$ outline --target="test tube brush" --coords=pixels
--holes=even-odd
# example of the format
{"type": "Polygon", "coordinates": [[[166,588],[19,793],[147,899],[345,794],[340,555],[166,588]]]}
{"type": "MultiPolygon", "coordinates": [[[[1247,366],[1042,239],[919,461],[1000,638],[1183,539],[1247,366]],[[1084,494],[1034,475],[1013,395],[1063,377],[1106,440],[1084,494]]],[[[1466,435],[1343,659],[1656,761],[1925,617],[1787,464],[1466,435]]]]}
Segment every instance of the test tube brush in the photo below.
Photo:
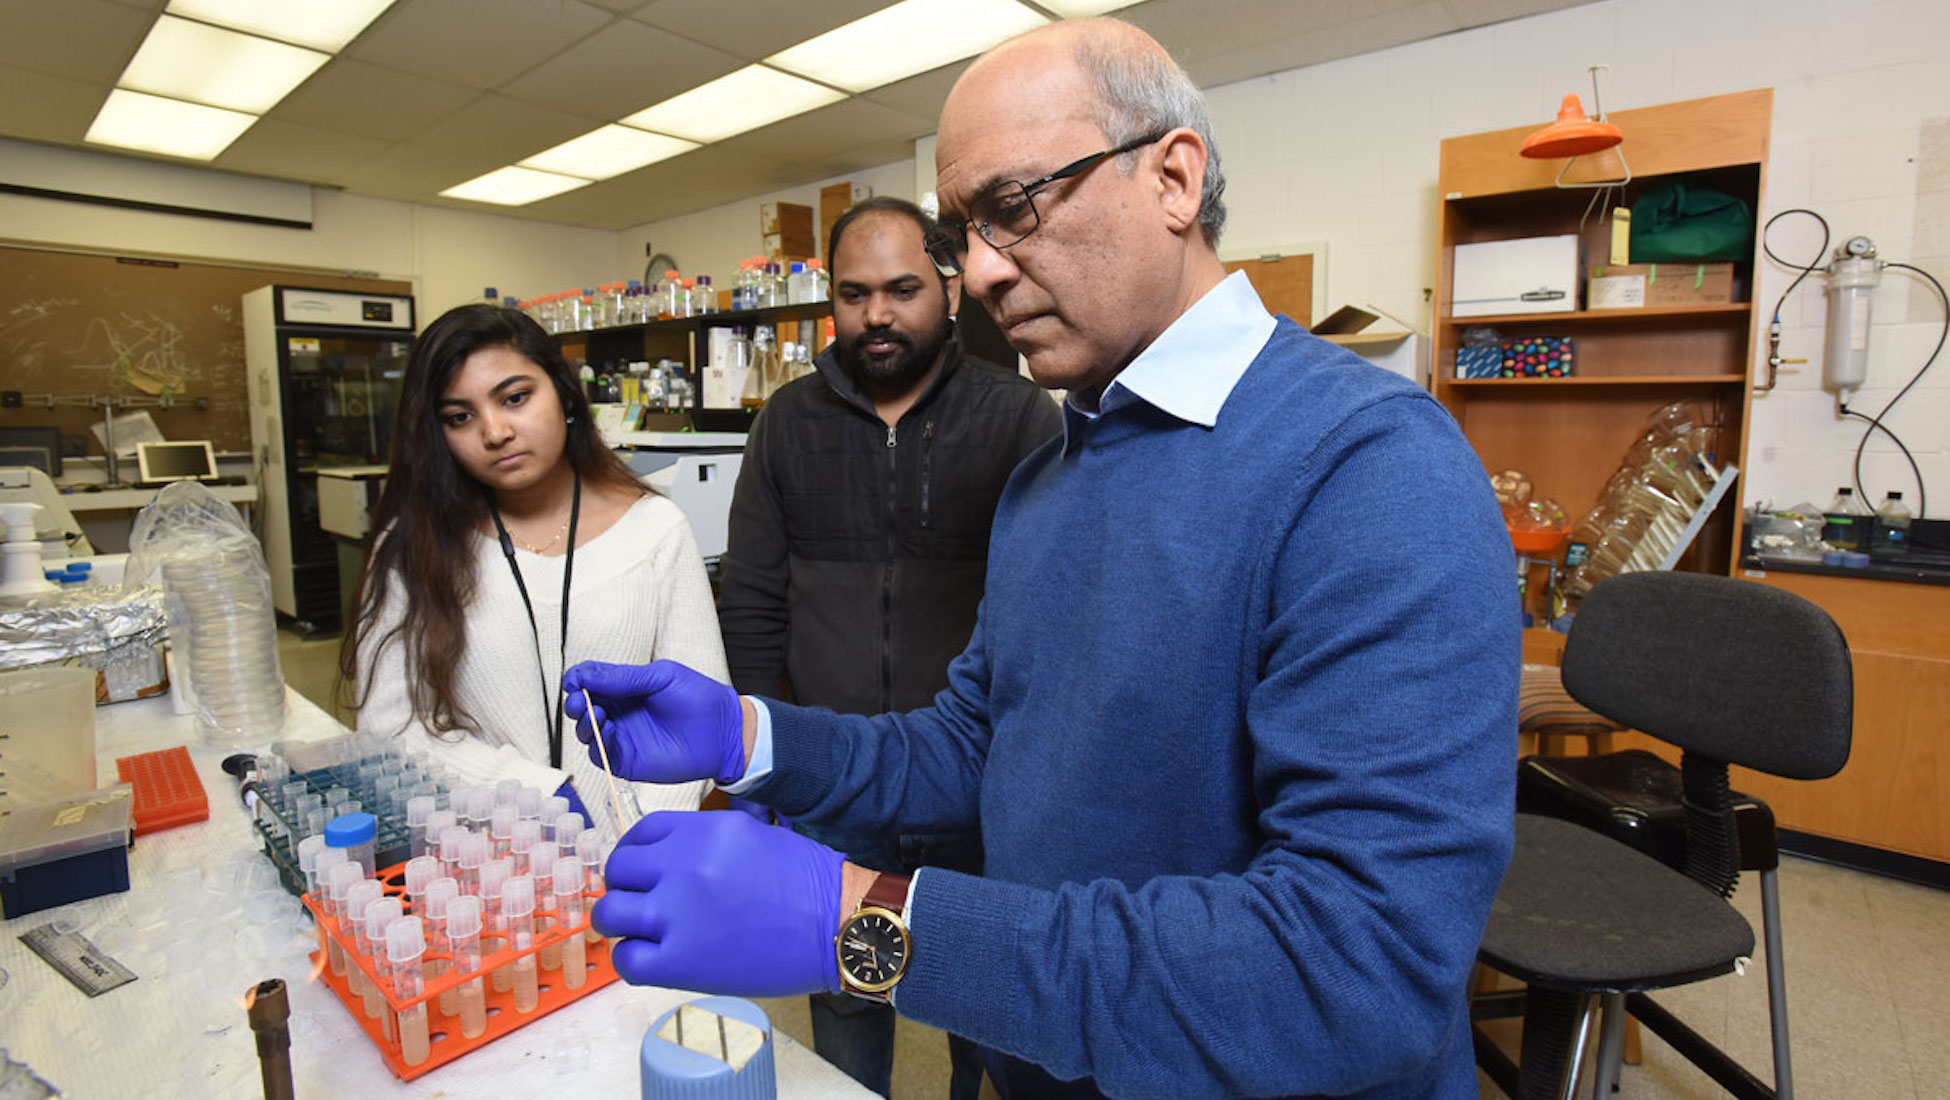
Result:
{"type": "Polygon", "coordinates": [[[285,982],[274,977],[258,983],[246,996],[246,1007],[249,1023],[255,1033],[265,1100],[295,1100],[289,1055],[290,1035],[288,1024],[290,1012],[285,982]]]}

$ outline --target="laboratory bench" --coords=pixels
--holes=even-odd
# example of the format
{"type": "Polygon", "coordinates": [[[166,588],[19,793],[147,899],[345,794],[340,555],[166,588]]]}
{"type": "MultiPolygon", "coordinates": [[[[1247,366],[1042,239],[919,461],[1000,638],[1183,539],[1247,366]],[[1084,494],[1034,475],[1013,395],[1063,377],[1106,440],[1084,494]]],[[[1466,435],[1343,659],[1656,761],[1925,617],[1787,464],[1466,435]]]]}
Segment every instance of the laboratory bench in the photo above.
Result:
{"type": "MultiPolygon", "coordinates": [[[[377,1097],[638,1095],[640,1041],[655,1018],[696,994],[614,983],[409,1083],[395,1079],[352,1014],[323,983],[312,980],[315,937],[295,898],[269,890],[259,866],[269,867],[232,778],[220,769],[221,760],[235,750],[202,745],[192,715],[176,714],[167,696],[96,707],[95,730],[99,781],[113,782],[116,758],[185,744],[209,803],[209,820],[141,835],[127,853],[129,890],[0,922],[0,1047],[66,1096],[195,1095],[244,1098],[263,1096],[255,1037],[246,1017],[245,996],[260,981],[281,977],[289,990],[292,1074],[296,1095],[377,1097]],[[49,922],[71,923],[138,978],[90,999],[26,947],[18,937],[49,922]]],[[[862,1100],[873,1095],[784,1033],[774,1030],[779,1097],[862,1100]]],[[[313,704],[287,688],[288,717],[278,739],[315,740],[341,735],[344,727],[313,704]]]]}

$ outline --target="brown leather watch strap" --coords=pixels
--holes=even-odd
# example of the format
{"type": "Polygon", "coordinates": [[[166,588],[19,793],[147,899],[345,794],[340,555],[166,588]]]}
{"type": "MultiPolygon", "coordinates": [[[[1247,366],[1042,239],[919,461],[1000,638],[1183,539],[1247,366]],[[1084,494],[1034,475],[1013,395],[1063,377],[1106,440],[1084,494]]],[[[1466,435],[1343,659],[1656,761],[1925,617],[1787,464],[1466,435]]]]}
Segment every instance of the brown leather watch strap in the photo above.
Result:
{"type": "Polygon", "coordinates": [[[905,917],[905,909],[912,876],[884,872],[876,875],[862,900],[862,906],[874,906],[886,909],[905,917]]]}

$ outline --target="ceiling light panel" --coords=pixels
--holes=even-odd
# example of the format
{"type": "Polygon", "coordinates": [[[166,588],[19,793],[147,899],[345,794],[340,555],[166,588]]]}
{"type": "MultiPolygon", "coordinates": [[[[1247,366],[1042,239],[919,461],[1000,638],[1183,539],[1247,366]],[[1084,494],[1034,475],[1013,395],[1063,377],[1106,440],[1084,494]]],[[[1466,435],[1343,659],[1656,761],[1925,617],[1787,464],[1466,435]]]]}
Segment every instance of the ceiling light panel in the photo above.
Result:
{"type": "Polygon", "coordinates": [[[1040,6],[1064,18],[1078,18],[1098,15],[1132,6],[1141,0],[1035,0],[1040,6]]]}
{"type": "Polygon", "coordinates": [[[755,63],[622,119],[622,124],[703,143],[724,139],[841,100],[845,93],[755,63]]]}
{"type": "Polygon", "coordinates": [[[1050,21],[1015,0],[904,0],[766,58],[767,64],[859,93],[975,55],[1004,40],[1050,21]]]}
{"type": "Polygon", "coordinates": [[[170,0],[166,12],[331,53],[339,52],[395,0],[170,0]]]}
{"type": "Polygon", "coordinates": [[[254,114],[266,112],[328,60],[330,55],[164,14],[156,22],[117,83],[119,87],[254,114]]]}
{"type": "Polygon", "coordinates": [[[588,185],[590,180],[517,166],[507,166],[441,191],[440,196],[501,205],[524,205],[588,185]]]}
{"type": "Polygon", "coordinates": [[[521,161],[519,166],[595,180],[607,179],[697,148],[697,143],[612,123],[521,161]]]}
{"type": "Polygon", "coordinates": [[[134,149],[205,161],[215,158],[257,120],[252,115],[121,89],[112,90],[85,137],[86,142],[134,149]]]}

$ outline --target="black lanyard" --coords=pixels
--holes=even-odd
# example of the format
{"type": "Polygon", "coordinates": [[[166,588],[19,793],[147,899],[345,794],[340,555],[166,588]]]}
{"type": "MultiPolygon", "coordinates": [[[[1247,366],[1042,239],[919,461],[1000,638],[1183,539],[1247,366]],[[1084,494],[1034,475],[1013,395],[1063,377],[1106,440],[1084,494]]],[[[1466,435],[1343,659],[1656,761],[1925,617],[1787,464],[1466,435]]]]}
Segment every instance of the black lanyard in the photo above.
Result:
{"type": "MultiPolygon", "coordinates": [[[[491,508],[502,548],[527,612],[535,642],[539,680],[545,709],[549,708],[550,697],[535,612],[516,559],[514,546],[497,508],[491,508]]],[[[569,621],[571,586],[580,501],[580,472],[575,477],[561,596],[561,661],[566,673],[566,638],[569,621]]],[[[548,730],[550,767],[560,769],[562,765],[563,727],[562,689],[558,681],[553,711],[545,715],[545,724],[548,730]]]]}

